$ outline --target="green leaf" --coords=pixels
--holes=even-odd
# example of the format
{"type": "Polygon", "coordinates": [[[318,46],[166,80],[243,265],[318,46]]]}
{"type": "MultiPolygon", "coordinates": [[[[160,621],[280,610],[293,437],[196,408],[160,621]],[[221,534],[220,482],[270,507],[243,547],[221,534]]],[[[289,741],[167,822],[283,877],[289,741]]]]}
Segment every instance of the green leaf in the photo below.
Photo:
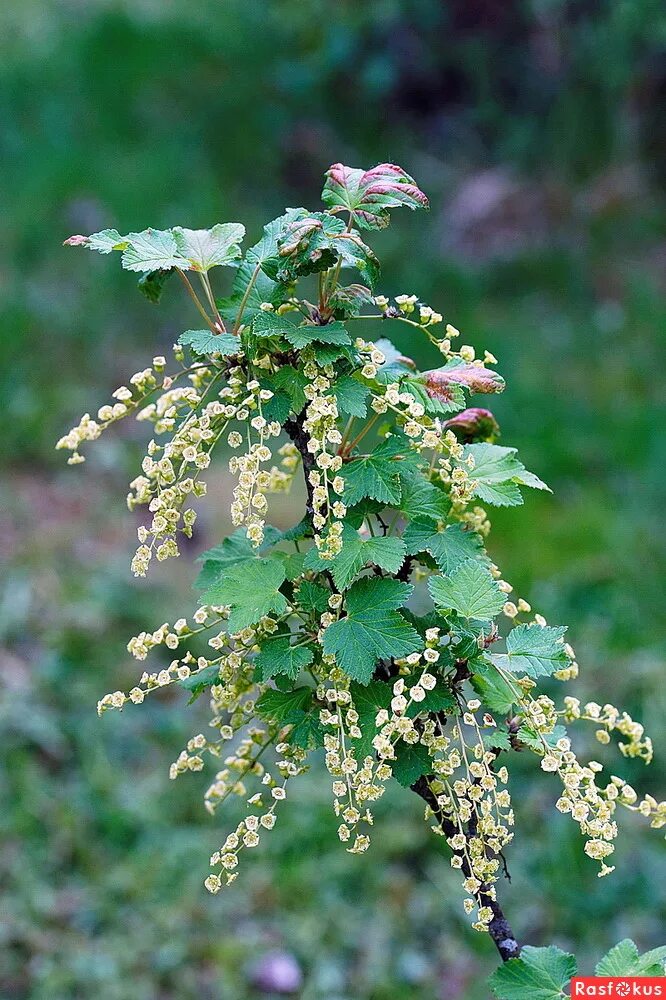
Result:
{"type": "Polygon", "coordinates": [[[200,603],[217,606],[231,606],[231,612],[228,622],[229,631],[235,632],[258,623],[262,617],[272,614],[283,614],[287,606],[286,598],[279,592],[279,588],[286,579],[285,565],[277,559],[266,558],[244,562],[240,565],[233,566],[226,571],[221,579],[206,591],[200,603]]]}
{"type": "Polygon", "coordinates": [[[157,304],[160,300],[165,285],[168,279],[174,274],[174,270],[157,270],[142,275],[138,281],[137,286],[141,293],[152,303],[157,304]]]}
{"type": "Polygon", "coordinates": [[[273,388],[268,379],[260,379],[261,387],[271,389],[273,396],[269,400],[262,402],[262,415],[267,421],[271,422],[275,421],[282,425],[287,421],[292,410],[292,403],[289,395],[273,388]]]}
{"type": "Polygon", "coordinates": [[[315,343],[311,345],[311,350],[318,365],[322,367],[333,364],[340,359],[344,359],[354,366],[359,365],[359,355],[353,347],[345,345],[336,345],[315,343]]]}
{"type": "Polygon", "coordinates": [[[259,559],[264,551],[272,545],[284,539],[282,533],[267,524],[263,544],[257,548],[253,547],[246,534],[245,529],[239,528],[226,538],[218,545],[205,551],[197,558],[197,562],[202,562],[204,566],[194,585],[198,589],[208,587],[221,575],[225,568],[251,560],[259,559]]]}
{"type": "Polygon", "coordinates": [[[568,954],[553,946],[542,949],[524,945],[519,958],[511,959],[493,973],[489,979],[490,987],[498,1000],[556,1000],[567,995],[565,989],[576,972],[576,961],[573,955],[568,954]]]}
{"type": "Polygon", "coordinates": [[[265,226],[261,240],[247,251],[244,259],[239,267],[234,280],[231,296],[219,300],[218,304],[224,319],[232,323],[236,322],[241,301],[246,300],[242,319],[245,324],[259,311],[264,301],[278,307],[288,294],[286,284],[274,281],[276,269],[269,266],[266,262],[277,259],[277,239],[287,222],[304,209],[290,211],[265,226]],[[246,299],[246,293],[251,282],[252,286],[246,299]],[[265,263],[272,276],[266,274],[265,263]],[[256,273],[258,265],[260,270],[256,273]]]}
{"type": "Polygon", "coordinates": [[[331,212],[349,211],[358,225],[365,229],[381,229],[389,225],[389,209],[403,206],[413,209],[429,207],[428,199],[406,172],[394,164],[384,163],[366,171],[336,163],[330,167],[326,174],[326,180],[322,195],[322,201],[329,206],[331,212]]]}
{"type": "Polygon", "coordinates": [[[351,338],[342,324],[338,320],[324,325],[302,324],[287,331],[283,334],[293,347],[299,350],[315,342],[339,346],[351,344],[351,338]]]}
{"type": "Polygon", "coordinates": [[[245,236],[245,227],[238,223],[215,224],[210,230],[194,230],[176,226],[172,231],[178,251],[188,262],[191,269],[198,272],[206,272],[216,266],[235,264],[241,256],[240,244],[245,236]]]}
{"type": "Polygon", "coordinates": [[[225,322],[233,327],[237,321],[241,303],[245,300],[242,317],[243,325],[248,324],[261,309],[262,304],[267,302],[275,306],[280,305],[288,294],[286,285],[270,280],[261,270],[255,275],[255,264],[249,261],[249,252],[240,264],[235,275],[231,295],[217,298],[216,304],[225,322]],[[252,284],[246,299],[245,294],[251,282],[252,284]]]}
{"type": "Polygon", "coordinates": [[[314,342],[338,345],[348,345],[352,342],[342,323],[337,322],[330,323],[323,326],[309,323],[303,323],[300,313],[295,315],[288,313],[282,314],[266,311],[261,311],[256,314],[253,323],[253,329],[256,336],[271,337],[277,336],[284,337],[295,349],[300,349],[314,342]]]}
{"type": "Polygon", "coordinates": [[[314,658],[312,650],[305,646],[291,646],[289,636],[278,636],[265,641],[255,661],[259,676],[259,680],[264,681],[282,673],[295,681],[300,671],[310,664],[314,658]]]}
{"type": "Polygon", "coordinates": [[[340,253],[334,244],[335,237],[344,232],[345,227],[341,220],[335,219],[322,213],[312,213],[302,208],[296,217],[287,222],[277,239],[277,256],[264,265],[271,277],[286,281],[293,281],[301,276],[326,270],[337,262],[340,253]]]}
{"type": "Polygon", "coordinates": [[[409,787],[423,775],[429,773],[432,769],[432,762],[426,747],[420,744],[409,744],[399,741],[395,747],[396,759],[389,762],[396,780],[404,787],[409,787]]]}
{"type": "MultiPolygon", "coordinates": [[[[405,559],[405,546],[400,538],[383,536],[363,538],[350,525],[344,525],[342,537],[342,549],[334,559],[326,561],[319,560],[318,564],[323,567],[330,567],[337,589],[341,591],[346,589],[352,581],[368,563],[372,563],[392,574],[397,573],[405,559]]],[[[315,548],[309,552],[318,552],[315,548]]],[[[308,565],[310,569],[312,558],[308,565]]]]}
{"type": "Polygon", "coordinates": [[[666,958],[666,946],[658,947],[640,956],[636,945],[629,939],[625,939],[616,945],[600,960],[595,969],[595,975],[606,977],[639,976],[664,976],[664,962],[666,958]]]}
{"type": "Polygon", "coordinates": [[[309,213],[304,210],[302,216],[287,223],[282,233],[278,238],[278,261],[272,260],[268,263],[271,269],[275,266],[275,271],[269,275],[283,281],[294,281],[297,277],[329,269],[340,260],[343,267],[356,267],[372,289],[379,274],[379,262],[370,248],[365,245],[356,232],[347,231],[344,221],[325,213],[309,213]]]}
{"type": "Polygon", "coordinates": [[[355,232],[344,232],[338,239],[337,245],[343,268],[350,267],[356,268],[364,278],[370,288],[374,289],[381,272],[379,261],[374,253],[360,238],[355,232]]]}
{"type": "Polygon", "coordinates": [[[128,244],[122,255],[122,266],[129,271],[149,272],[177,267],[184,271],[190,268],[190,263],[179,254],[175,239],[171,230],[158,231],[150,228],[140,233],[130,233],[125,239],[128,244]]]}
{"type": "Polygon", "coordinates": [[[375,664],[380,658],[401,658],[423,647],[423,641],[414,628],[407,623],[397,610],[408,598],[413,588],[409,585],[396,580],[388,580],[375,577],[360,580],[351,587],[346,597],[347,616],[329,626],[324,633],[323,644],[324,651],[335,656],[340,667],[353,679],[365,684],[371,679],[375,664]]]}
{"type": "Polygon", "coordinates": [[[223,356],[230,356],[242,354],[242,346],[239,338],[229,333],[214,334],[209,330],[187,330],[178,339],[178,343],[191,349],[193,353],[200,356],[205,355],[219,354],[223,356]]]}
{"type": "Polygon", "coordinates": [[[552,675],[556,671],[563,668],[569,661],[562,642],[567,627],[558,627],[542,626],[535,623],[520,625],[511,630],[506,639],[507,652],[493,654],[491,659],[496,666],[512,673],[526,674],[533,678],[552,675]]]}
{"type": "Polygon", "coordinates": [[[128,245],[128,239],[121,236],[117,230],[113,229],[107,229],[87,236],[75,235],[64,241],[64,245],[69,246],[84,246],[92,251],[102,254],[108,254],[115,250],[121,251],[126,249],[128,245]]]}
{"type": "Polygon", "coordinates": [[[308,381],[302,370],[293,367],[289,365],[283,365],[275,374],[272,378],[275,386],[278,390],[287,393],[291,401],[291,405],[292,411],[296,414],[300,414],[307,402],[304,389],[308,381]]]}
{"type": "Polygon", "coordinates": [[[528,472],[516,456],[517,450],[488,443],[477,443],[466,445],[461,463],[464,468],[467,459],[472,456],[474,460],[474,467],[470,473],[471,477],[477,484],[473,494],[483,502],[498,506],[511,506],[520,505],[523,501],[519,485],[550,491],[548,486],[533,474],[528,472]]]}
{"type": "Polygon", "coordinates": [[[306,711],[312,701],[312,688],[304,686],[287,691],[282,691],[270,688],[261,695],[256,704],[256,711],[263,719],[282,725],[301,721],[302,713],[306,711]]]}
{"type": "Polygon", "coordinates": [[[309,517],[305,516],[296,524],[284,531],[276,531],[275,544],[282,541],[297,541],[312,536],[312,525],[309,517]]]}
{"type": "Polygon", "coordinates": [[[375,380],[384,385],[394,382],[400,382],[404,377],[413,375],[415,370],[415,363],[403,355],[401,351],[387,338],[380,338],[374,343],[384,356],[385,360],[377,369],[375,380]]]}
{"type": "Polygon", "coordinates": [[[566,727],[559,725],[555,726],[552,732],[547,734],[540,734],[534,727],[528,723],[524,723],[519,729],[517,733],[519,740],[535,752],[543,753],[543,745],[544,741],[548,746],[554,747],[561,738],[566,737],[567,733],[566,727]]]}
{"type": "Polygon", "coordinates": [[[639,960],[638,948],[632,940],[625,939],[612,947],[596,966],[595,971],[596,976],[614,977],[635,974],[634,970],[639,960]]]}
{"type": "Polygon", "coordinates": [[[424,408],[429,415],[435,416],[454,413],[464,408],[465,404],[465,397],[461,385],[452,385],[445,395],[434,396],[429,393],[423,381],[423,376],[408,375],[402,378],[400,385],[401,390],[408,391],[424,408]]]}
{"type": "Polygon", "coordinates": [[[482,732],[482,738],[485,747],[489,749],[508,751],[512,749],[508,731],[500,729],[492,729],[482,732]]]}
{"type": "Polygon", "coordinates": [[[286,576],[287,580],[294,582],[303,574],[304,569],[305,553],[296,552],[292,553],[278,551],[271,553],[271,557],[282,562],[285,568],[286,576]]]}
{"type": "Polygon", "coordinates": [[[220,672],[220,664],[210,665],[192,674],[188,677],[178,681],[179,685],[191,692],[190,705],[205,690],[218,683],[220,672]]]}
{"type": "Polygon", "coordinates": [[[401,498],[401,484],[399,474],[402,464],[399,460],[403,453],[403,446],[400,440],[393,436],[385,438],[368,456],[354,459],[344,466],[340,473],[345,482],[344,502],[349,506],[353,506],[366,497],[393,505],[399,503],[401,498]]]}
{"type": "MultiPolygon", "coordinates": [[[[281,263],[278,250],[279,239],[284,235],[287,225],[297,219],[307,215],[307,211],[303,208],[290,209],[264,226],[262,238],[252,247],[248,249],[245,260],[252,270],[259,264],[264,274],[276,285],[276,275],[281,263]]],[[[273,301],[268,298],[264,301],[273,301]]]]}
{"type": "Polygon", "coordinates": [[[331,592],[325,588],[311,581],[304,580],[300,584],[297,593],[298,603],[301,609],[309,613],[315,613],[322,614],[329,609],[328,602],[331,592]]]}
{"type": "Polygon", "coordinates": [[[479,696],[484,706],[491,712],[507,716],[512,710],[516,697],[510,685],[504,680],[491,663],[483,660],[475,660],[473,664],[473,672],[470,680],[474,689],[479,696]]]}
{"type": "Polygon", "coordinates": [[[435,560],[440,570],[448,575],[461,563],[471,559],[476,559],[487,562],[481,537],[475,532],[466,529],[460,524],[450,525],[440,530],[433,531],[433,525],[424,521],[415,521],[407,525],[403,537],[408,554],[415,555],[427,551],[435,560]]]}
{"type": "MultiPolygon", "coordinates": [[[[430,628],[441,626],[441,620],[438,614],[433,610],[424,615],[417,615],[405,608],[401,612],[408,622],[414,626],[419,633],[425,640],[426,631],[430,628]]],[[[450,644],[440,650],[440,658],[439,662],[440,668],[450,653],[450,644]]]]}
{"type": "Polygon", "coordinates": [[[363,761],[366,756],[375,754],[372,742],[378,731],[374,722],[380,710],[388,710],[393,696],[391,685],[381,681],[372,681],[364,686],[355,682],[350,685],[350,690],[353,705],[359,716],[358,724],[363,736],[354,741],[356,752],[356,760],[363,761]]]}
{"type": "Polygon", "coordinates": [[[411,520],[417,520],[426,519],[436,521],[445,519],[449,512],[451,505],[448,495],[441,489],[426,480],[420,471],[412,470],[400,470],[400,480],[402,493],[398,509],[411,520]]]}
{"type": "Polygon", "coordinates": [[[361,418],[365,418],[367,414],[367,398],[370,392],[369,388],[350,376],[340,376],[331,388],[331,393],[336,395],[338,410],[343,413],[361,418]]]}
{"type": "Polygon", "coordinates": [[[456,708],[456,702],[450,689],[443,682],[439,682],[432,690],[426,692],[425,698],[420,702],[412,702],[406,713],[409,718],[414,718],[423,713],[449,712],[456,708]]]}
{"type": "Polygon", "coordinates": [[[452,609],[464,618],[487,621],[495,617],[504,607],[505,597],[488,570],[481,563],[471,560],[460,564],[449,577],[432,577],[429,581],[429,590],[435,605],[445,609],[452,609]]]}
{"type": "Polygon", "coordinates": [[[325,731],[319,719],[319,712],[316,708],[306,712],[302,712],[298,721],[294,712],[294,726],[285,740],[289,743],[306,750],[323,746],[325,731]]]}

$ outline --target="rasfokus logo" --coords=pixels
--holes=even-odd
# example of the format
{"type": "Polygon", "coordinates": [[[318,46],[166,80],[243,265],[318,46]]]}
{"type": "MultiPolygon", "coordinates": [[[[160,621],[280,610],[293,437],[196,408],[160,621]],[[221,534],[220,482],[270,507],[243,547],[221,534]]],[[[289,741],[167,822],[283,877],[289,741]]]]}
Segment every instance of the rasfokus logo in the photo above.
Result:
{"type": "Polygon", "coordinates": [[[571,997],[590,998],[651,998],[666,997],[666,984],[663,978],[657,977],[627,977],[617,978],[595,977],[574,977],[571,981],[571,997]]]}

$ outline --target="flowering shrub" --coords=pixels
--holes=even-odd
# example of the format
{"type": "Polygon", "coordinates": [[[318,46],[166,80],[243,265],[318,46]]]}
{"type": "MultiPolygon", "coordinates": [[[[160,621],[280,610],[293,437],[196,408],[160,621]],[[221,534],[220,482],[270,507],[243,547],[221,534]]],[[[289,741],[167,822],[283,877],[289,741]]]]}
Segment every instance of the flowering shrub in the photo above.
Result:
{"type": "Polygon", "coordinates": [[[195,502],[207,493],[203,475],[220,441],[230,449],[229,470],[235,478],[231,515],[236,531],[199,557],[200,606],[189,616],[132,637],[127,649],[140,662],[163,645],[174,655],[168,668],[144,673],[134,688],[104,695],[98,710],[120,709],[172,684],[211,699],[210,733],[194,735],[171,766],[171,777],[203,769],[208,758],[216,770],[204,798],[212,814],[233,794],[247,803],[246,815],[213,854],[206,888],[214,894],[234,882],[241,859],[273,827],[290,782],[306,769],[314,753],[323,747],[340,839],[354,855],[369,848],[374,805],[392,778],[422,797],[433,832],[445,838],[465,892],[464,905],[475,929],[489,932],[506,964],[492,983],[498,997],[527,997],[536,982],[544,998],[563,995],[550,966],[555,962],[569,979],[571,962],[555,949],[526,949],[522,953],[496,895],[506,849],[513,838],[514,816],[508,784],[512,753],[533,753],[561,786],[557,807],[581,827],[585,852],[609,875],[619,807],[644,815],[655,829],[666,825],[666,803],[642,797],[618,775],[603,780],[601,763],[579,761],[565,727],[578,720],[591,722],[600,744],[616,738],[621,755],[651,760],[652,746],[641,725],[613,705],[552,697],[553,683],[574,680],[579,669],[564,627],[551,625],[513,592],[486,550],[489,508],[522,505],[524,489],[549,489],[521,463],[514,448],[498,445],[499,427],[490,409],[468,406],[468,396],[504,391],[494,356],[458,343],[459,331],[413,293],[389,298],[376,290],[381,268],[364,235],[387,227],[392,208],[427,209],[427,198],[402,169],[386,163],[365,172],[336,164],[326,174],[322,213],[293,208],[266,226],[262,238],[242,255],[243,225],[228,222],[200,232],[179,227],[122,235],[113,229],[65,241],[105,254],[120,252],[123,268],[140,273],[139,287],[157,302],[168,278],[177,274],[204,325],[179,336],[171,365],[161,356],[128,380],[93,419],[88,413],[56,446],[70,451],[69,464],[85,461],[80,447],[129,414],[153,427],[140,473],[130,484],[128,507],[149,509],[132,563],[134,575],[146,576],[152,561],[179,556],[178,535],[193,536],[195,502]],[[296,476],[304,476],[306,499],[302,520],[284,532],[268,524],[269,494],[290,489],[296,476]],[[429,342],[443,363],[423,373],[383,335],[399,322],[429,342]],[[235,268],[230,294],[217,298],[210,279],[213,267],[235,268]],[[382,336],[369,342],[353,331],[380,324],[382,336]],[[207,638],[207,655],[191,651],[201,635],[207,638]],[[359,272],[360,282],[342,283],[349,269],[359,272]]]}

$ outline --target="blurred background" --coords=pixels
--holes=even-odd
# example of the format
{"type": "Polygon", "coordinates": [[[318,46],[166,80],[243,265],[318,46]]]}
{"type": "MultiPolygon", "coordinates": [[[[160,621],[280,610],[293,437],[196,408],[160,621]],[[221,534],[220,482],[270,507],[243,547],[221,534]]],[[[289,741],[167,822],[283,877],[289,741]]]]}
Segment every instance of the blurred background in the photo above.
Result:
{"type": "MultiPolygon", "coordinates": [[[[404,166],[432,198],[429,216],[397,212],[391,229],[372,238],[384,265],[384,292],[415,292],[463,331],[463,341],[495,352],[509,389],[494,405],[504,437],[555,493],[528,497],[524,508],[495,513],[491,552],[520,593],[553,623],[567,623],[583,671],[574,693],[624,706],[644,722],[657,744],[653,767],[633,766],[578,736],[579,749],[663,798],[666,791],[665,412],[666,16],[659,0],[375,0],[371,5],[341,0],[198,0],[7,0],[0,8],[0,135],[3,223],[0,274],[2,448],[4,473],[0,486],[0,727],[2,731],[0,996],[13,999],[254,1000],[289,989],[305,1000],[473,1000],[487,996],[484,979],[497,962],[490,941],[468,928],[456,874],[424,822],[417,797],[398,790],[384,797],[370,854],[354,860],[338,844],[323,768],[310,773],[232,890],[213,899],[201,887],[209,856],[234,816],[209,818],[201,806],[206,774],[168,782],[168,765],[207,719],[205,699],[187,709],[178,695],[97,719],[94,704],[105,691],[131,686],[138,667],[124,651],[128,636],[194,608],[192,557],[222,537],[229,486],[220,462],[188,557],[156,568],[150,581],[133,581],[128,569],[136,522],[124,507],[125,484],[141,454],[141,427],[127,427],[91,448],[88,465],[67,469],[52,444],[86,410],[93,412],[126,377],[168,347],[194,316],[172,288],[158,309],[142,299],[116,261],[60,246],[71,233],[243,220],[251,238],[286,205],[317,205],[324,169],[335,160],[366,168],[386,159],[404,166]]],[[[613,877],[599,882],[572,824],[553,810],[558,787],[532,760],[520,761],[512,786],[521,834],[507,855],[512,878],[502,895],[521,940],[575,949],[585,970],[612,943],[631,934],[644,948],[664,943],[666,853],[661,836],[626,814],[613,877]]],[[[300,516],[297,495],[281,505],[274,520],[288,526],[300,516]]],[[[398,344],[425,365],[438,360],[406,335],[398,344]]]]}

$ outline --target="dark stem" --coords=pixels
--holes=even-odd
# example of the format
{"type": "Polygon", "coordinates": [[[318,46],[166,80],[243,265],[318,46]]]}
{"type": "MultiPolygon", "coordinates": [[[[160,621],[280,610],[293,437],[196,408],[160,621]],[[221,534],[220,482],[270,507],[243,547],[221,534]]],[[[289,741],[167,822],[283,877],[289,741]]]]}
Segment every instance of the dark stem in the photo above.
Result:
{"type": "MultiPolygon", "coordinates": [[[[489,895],[487,886],[482,886],[476,895],[480,905],[489,907],[493,913],[493,918],[489,925],[489,933],[503,961],[517,957],[520,953],[520,948],[510,924],[502,909],[500,903],[489,895]]],[[[451,838],[460,832],[451,819],[444,815],[430,786],[430,778],[422,775],[410,788],[425,801],[432,811],[447,838],[451,838]]],[[[462,860],[462,871],[466,878],[472,875],[464,851],[454,851],[462,860]]]]}
{"type": "Polygon", "coordinates": [[[309,519],[312,520],[314,509],[312,498],[314,489],[309,479],[309,473],[316,469],[315,457],[308,449],[308,436],[303,427],[302,414],[286,421],[284,425],[285,431],[301,455],[305,482],[307,492],[306,513],[309,519]]]}
{"type": "MultiPolygon", "coordinates": [[[[488,894],[488,886],[482,886],[477,896],[480,905],[489,907],[494,914],[489,926],[489,932],[503,961],[516,957],[520,954],[520,947],[499,902],[488,894]]],[[[309,481],[309,473],[316,468],[315,457],[307,450],[308,436],[303,427],[302,414],[288,420],[284,425],[284,429],[301,455],[307,492],[306,513],[311,520],[313,512],[312,496],[313,488],[309,481]]],[[[431,776],[421,776],[410,788],[425,801],[432,811],[447,838],[451,838],[459,832],[452,820],[443,813],[430,786],[431,776]]],[[[466,661],[458,661],[457,667],[456,680],[463,681],[469,674],[466,661]]],[[[471,873],[463,852],[457,852],[462,859],[462,870],[466,877],[470,877],[471,873]]],[[[382,663],[379,668],[391,676],[391,665],[382,663]]],[[[468,835],[472,835],[472,831],[468,831],[468,835]]]]}

